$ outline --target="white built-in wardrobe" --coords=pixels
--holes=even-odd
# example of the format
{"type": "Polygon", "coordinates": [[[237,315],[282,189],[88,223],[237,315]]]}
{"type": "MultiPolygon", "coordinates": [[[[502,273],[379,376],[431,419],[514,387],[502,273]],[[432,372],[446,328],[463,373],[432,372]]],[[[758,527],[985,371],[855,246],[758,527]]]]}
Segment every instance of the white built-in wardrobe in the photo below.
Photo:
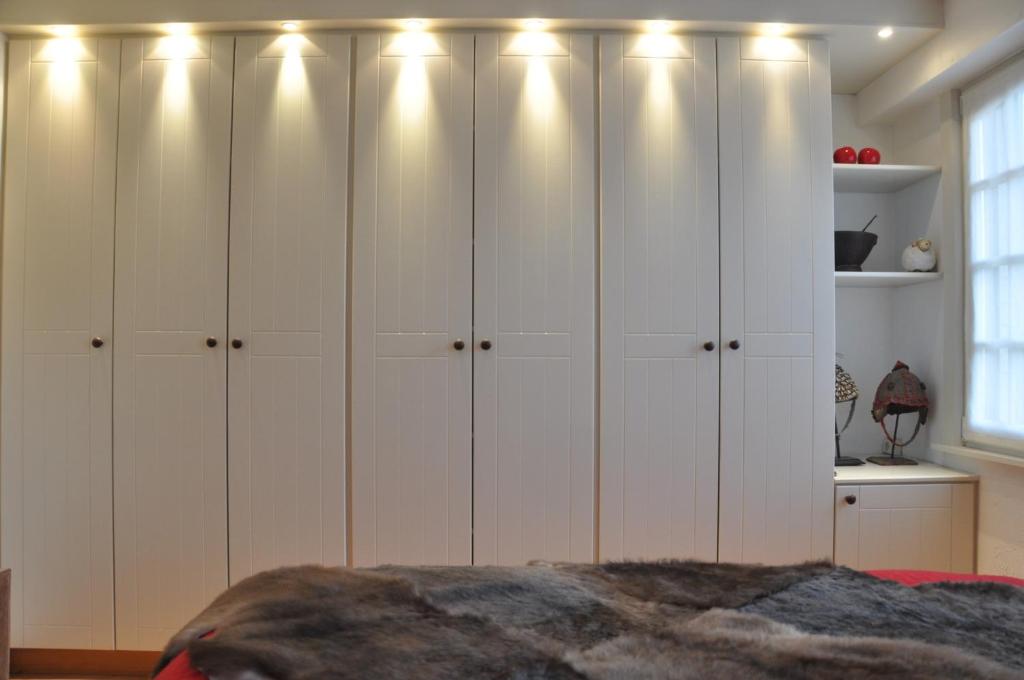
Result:
{"type": "Polygon", "coordinates": [[[9,58],[0,379],[0,562],[14,570],[12,642],[27,647],[155,649],[222,589],[257,571],[286,564],[519,564],[527,561],[681,557],[775,563],[832,556],[833,319],[828,47],[816,40],[571,34],[414,33],[11,41],[9,58]]]}

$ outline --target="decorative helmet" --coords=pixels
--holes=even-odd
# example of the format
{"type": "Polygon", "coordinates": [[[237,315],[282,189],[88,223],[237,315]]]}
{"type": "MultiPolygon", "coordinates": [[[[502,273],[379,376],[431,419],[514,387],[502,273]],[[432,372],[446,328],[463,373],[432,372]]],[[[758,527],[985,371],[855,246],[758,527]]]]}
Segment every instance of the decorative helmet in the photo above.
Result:
{"type": "Polygon", "coordinates": [[[904,445],[913,440],[922,425],[926,423],[929,407],[929,401],[925,392],[926,388],[923,382],[901,361],[897,361],[892,371],[882,380],[877,389],[872,407],[872,418],[880,424],[888,440],[893,441],[893,437],[889,435],[884,420],[885,416],[918,412],[918,420],[913,436],[904,445]]]}

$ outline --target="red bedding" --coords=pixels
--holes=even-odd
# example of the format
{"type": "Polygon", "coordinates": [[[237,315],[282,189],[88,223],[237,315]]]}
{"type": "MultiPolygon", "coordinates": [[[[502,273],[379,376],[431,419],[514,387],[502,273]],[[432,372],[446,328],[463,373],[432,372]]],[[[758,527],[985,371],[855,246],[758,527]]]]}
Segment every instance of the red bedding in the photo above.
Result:
{"type": "MultiPolygon", "coordinates": [[[[945,581],[978,582],[997,582],[1024,587],[1024,579],[1005,576],[953,573],[930,571],[898,570],[873,570],[866,573],[881,579],[894,581],[910,587],[926,583],[945,581]]],[[[204,676],[192,668],[189,657],[188,652],[184,651],[176,657],[156,676],[155,680],[208,680],[204,676]]]]}
{"type": "Polygon", "coordinates": [[[1024,579],[1006,576],[953,573],[930,571],[898,570],[873,570],[866,573],[881,579],[894,581],[911,587],[922,584],[946,581],[967,582],[997,582],[1024,587],[1024,579]]]}

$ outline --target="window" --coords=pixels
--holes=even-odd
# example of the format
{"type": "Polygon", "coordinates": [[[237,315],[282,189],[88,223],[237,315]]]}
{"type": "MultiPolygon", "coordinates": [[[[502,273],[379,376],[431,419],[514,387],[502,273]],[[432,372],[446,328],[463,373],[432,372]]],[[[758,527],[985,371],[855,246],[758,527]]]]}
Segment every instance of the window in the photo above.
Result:
{"type": "Polygon", "coordinates": [[[1019,60],[968,89],[963,96],[966,173],[965,181],[966,233],[965,281],[966,285],[966,410],[963,435],[967,442],[1024,451],[1024,60],[1019,60]]]}

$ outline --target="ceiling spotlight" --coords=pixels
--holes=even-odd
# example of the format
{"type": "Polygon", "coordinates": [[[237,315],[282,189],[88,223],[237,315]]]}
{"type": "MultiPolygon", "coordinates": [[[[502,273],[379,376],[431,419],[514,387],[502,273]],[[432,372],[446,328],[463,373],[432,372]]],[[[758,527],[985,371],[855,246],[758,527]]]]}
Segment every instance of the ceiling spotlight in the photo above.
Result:
{"type": "Polygon", "coordinates": [[[545,26],[545,20],[538,18],[533,18],[525,20],[525,26],[528,30],[535,31],[542,30],[545,26]]]}
{"type": "Polygon", "coordinates": [[[423,29],[425,25],[424,20],[415,18],[405,20],[404,25],[405,29],[411,31],[418,31],[423,29]]]}
{"type": "Polygon", "coordinates": [[[72,37],[76,34],[76,30],[74,26],[66,25],[56,25],[49,28],[50,33],[54,36],[60,38],[67,38],[72,37]]]}
{"type": "Polygon", "coordinates": [[[291,21],[286,21],[281,24],[281,28],[286,31],[292,32],[298,30],[298,23],[291,21]]]}
{"type": "Polygon", "coordinates": [[[883,39],[887,39],[893,35],[894,31],[891,26],[887,26],[880,29],[877,34],[879,38],[883,39]]]}
{"type": "Polygon", "coordinates": [[[762,35],[773,37],[780,37],[786,35],[790,29],[786,24],[780,23],[769,23],[762,25],[761,30],[762,35]]]}
{"type": "Polygon", "coordinates": [[[671,23],[666,20],[654,20],[649,23],[649,31],[657,33],[666,33],[670,31],[671,27],[671,23]]]}

